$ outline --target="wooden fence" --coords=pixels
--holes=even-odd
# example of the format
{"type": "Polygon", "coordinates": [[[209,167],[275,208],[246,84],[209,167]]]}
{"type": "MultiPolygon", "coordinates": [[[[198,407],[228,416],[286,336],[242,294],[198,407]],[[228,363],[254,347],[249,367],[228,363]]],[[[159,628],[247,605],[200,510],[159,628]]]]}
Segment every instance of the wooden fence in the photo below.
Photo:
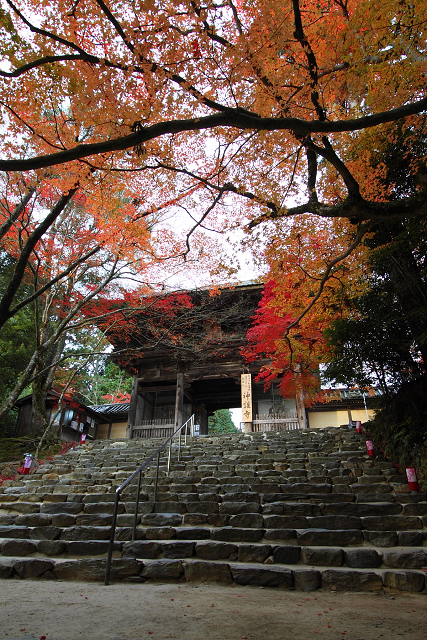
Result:
{"type": "Polygon", "coordinates": [[[252,428],[253,432],[262,432],[288,430],[296,430],[300,429],[297,413],[278,413],[276,414],[264,414],[256,415],[252,422],[252,428]]]}
{"type": "Polygon", "coordinates": [[[167,419],[144,420],[139,425],[135,425],[132,430],[132,438],[163,438],[165,439],[173,433],[175,429],[175,423],[170,418],[167,419]]]}

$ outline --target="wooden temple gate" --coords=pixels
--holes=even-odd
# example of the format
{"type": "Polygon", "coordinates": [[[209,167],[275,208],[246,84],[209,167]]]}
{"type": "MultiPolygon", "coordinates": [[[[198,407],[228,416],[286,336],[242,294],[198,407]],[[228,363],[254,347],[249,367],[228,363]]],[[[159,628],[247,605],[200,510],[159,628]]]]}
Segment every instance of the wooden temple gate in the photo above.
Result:
{"type": "Polygon", "coordinates": [[[246,341],[246,334],[262,293],[262,285],[253,284],[220,291],[219,295],[211,296],[207,290],[186,292],[191,298],[191,304],[172,317],[170,334],[164,314],[156,317],[153,311],[137,314],[132,319],[132,326],[126,330],[126,341],[119,335],[114,335],[115,357],[118,364],[134,374],[126,434],[128,438],[151,437],[167,437],[193,414],[200,435],[208,434],[208,416],[218,409],[243,407],[245,431],[264,431],[301,428],[306,428],[307,423],[302,398],[290,398],[285,401],[288,406],[278,415],[270,415],[274,409],[274,391],[264,392],[264,383],[255,383],[254,379],[263,361],[246,363],[240,352],[246,341]],[[245,402],[250,404],[250,418],[245,408],[245,402]],[[246,390],[243,399],[242,388],[246,390]]]}

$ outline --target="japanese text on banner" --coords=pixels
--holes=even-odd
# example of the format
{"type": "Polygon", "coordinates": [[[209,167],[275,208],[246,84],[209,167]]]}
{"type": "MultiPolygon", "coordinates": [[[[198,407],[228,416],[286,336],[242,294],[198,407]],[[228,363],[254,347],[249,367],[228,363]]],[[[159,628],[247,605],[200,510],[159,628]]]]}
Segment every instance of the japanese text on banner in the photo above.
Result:
{"type": "Polygon", "coordinates": [[[251,378],[251,374],[242,374],[241,377],[242,408],[242,416],[243,422],[252,422],[252,397],[251,378]]]}

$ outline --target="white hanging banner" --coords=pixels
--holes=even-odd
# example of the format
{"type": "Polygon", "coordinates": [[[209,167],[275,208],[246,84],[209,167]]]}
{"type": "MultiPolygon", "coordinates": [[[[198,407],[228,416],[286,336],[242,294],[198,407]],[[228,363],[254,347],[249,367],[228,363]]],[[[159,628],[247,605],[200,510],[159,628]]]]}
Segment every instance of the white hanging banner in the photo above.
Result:
{"type": "Polygon", "coordinates": [[[252,422],[252,393],[251,378],[251,374],[241,374],[241,390],[242,412],[242,419],[244,423],[252,422]]]}

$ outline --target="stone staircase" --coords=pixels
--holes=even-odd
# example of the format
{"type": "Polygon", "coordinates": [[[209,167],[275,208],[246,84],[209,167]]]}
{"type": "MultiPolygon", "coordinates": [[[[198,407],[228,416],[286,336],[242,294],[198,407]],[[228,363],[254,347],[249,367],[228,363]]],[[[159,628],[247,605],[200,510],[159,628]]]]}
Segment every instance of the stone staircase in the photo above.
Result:
{"type": "MultiPolygon", "coordinates": [[[[119,507],[110,581],[210,581],[311,591],[317,589],[367,591],[386,589],[427,593],[427,494],[410,492],[406,480],[380,455],[368,459],[364,439],[348,428],[226,435],[189,439],[181,451],[181,461],[172,465],[170,476],[165,475],[165,461],[161,462],[156,504],[153,500],[155,468],[149,469],[143,478],[135,542],[132,537],[136,489],[125,492],[119,507]]],[[[161,444],[161,440],[99,441],[81,446],[41,467],[35,473],[0,487],[0,577],[103,581],[116,487],[161,444]]]]}

